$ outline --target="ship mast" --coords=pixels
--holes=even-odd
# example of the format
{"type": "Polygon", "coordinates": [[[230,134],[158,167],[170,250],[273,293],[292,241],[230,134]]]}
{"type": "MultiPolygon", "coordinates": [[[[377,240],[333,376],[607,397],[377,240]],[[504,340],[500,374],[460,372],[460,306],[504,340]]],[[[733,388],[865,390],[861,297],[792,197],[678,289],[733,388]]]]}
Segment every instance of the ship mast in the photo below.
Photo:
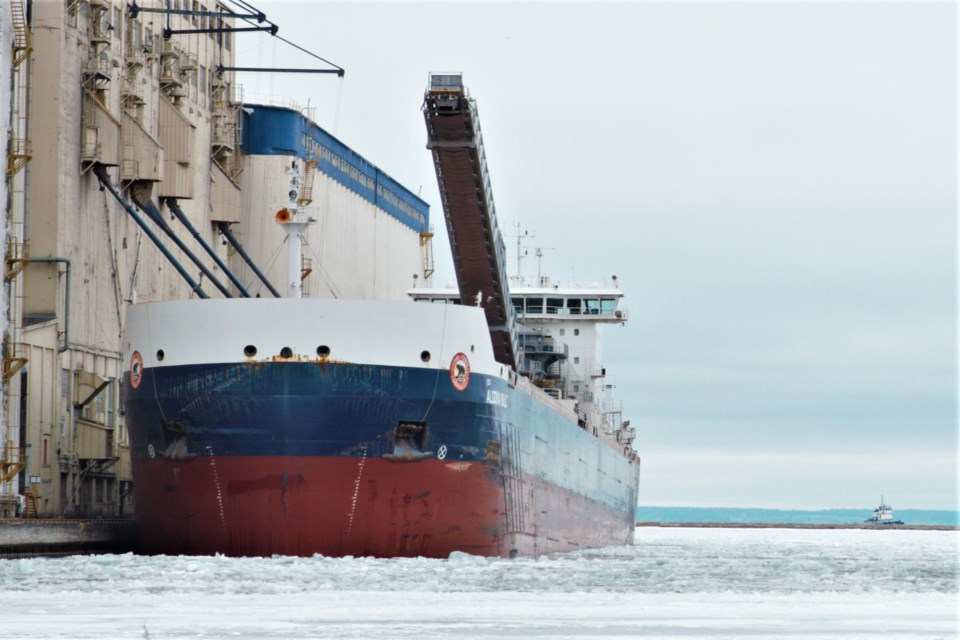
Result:
{"type": "Polygon", "coordinates": [[[286,241],[287,247],[287,297],[298,299],[302,297],[302,281],[301,252],[302,246],[301,233],[311,222],[295,222],[288,218],[284,223],[279,220],[282,216],[278,213],[278,222],[287,235],[286,241]]]}

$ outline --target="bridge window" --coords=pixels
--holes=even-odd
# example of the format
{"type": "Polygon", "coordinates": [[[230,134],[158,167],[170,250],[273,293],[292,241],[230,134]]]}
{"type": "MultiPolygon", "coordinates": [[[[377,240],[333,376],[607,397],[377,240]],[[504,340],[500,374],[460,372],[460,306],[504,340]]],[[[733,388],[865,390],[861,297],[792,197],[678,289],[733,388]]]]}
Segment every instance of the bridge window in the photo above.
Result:
{"type": "Polygon", "coordinates": [[[601,299],[601,314],[606,315],[612,315],[616,304],[616,299],[601,299]]]}
{"type": "Polygon", "coordinates": [[[570,315],[581,315],[581,300],[576,298],[572,298],[567,300],[567,308],[570,315]]]}
{"type": "Polygon", "coordinates": [[[584,299],[585,307],[585,313],[591,315],[598,315],[600,310],[600,305],[598,299],[584,299]]]}
{"type": "Polygon", "coordinates": [[[543,313],[543,298],[528,298],[526,302],[526,309],[527,313],[532,314],[539,314],[543,313]]]}
{"type": "Polygon", "coordinates": [[[563,314],[563,298],[546,298],[546,314],[563,314]]]}
{"type": "Polygon", "coordinates": [[[522,315],[524,312],[524,302],[523,298],[512,298],[511,300],[514,307],[515,313],[522,315]]]}

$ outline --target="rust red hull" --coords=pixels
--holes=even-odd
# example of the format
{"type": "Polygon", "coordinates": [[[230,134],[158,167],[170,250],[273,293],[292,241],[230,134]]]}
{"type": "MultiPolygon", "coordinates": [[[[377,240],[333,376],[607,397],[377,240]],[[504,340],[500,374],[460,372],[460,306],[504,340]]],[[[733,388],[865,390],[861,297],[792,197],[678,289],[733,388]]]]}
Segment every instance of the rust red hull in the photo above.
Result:
{"type": "Polygon", "coordinates": [[[233,556],[296,555],[411,556],[448,557],[453,550],[489,556],[535,555],[632,541],[632,522],[624,523],[624,515],[607,506],[532,478],[514,482],[499,474],[499,465],[487,462],[426,460],[406,463],[359,457],[223,457],[184,460],[135,460],[140,552],[175,554],[224,554],[233,556]]]}

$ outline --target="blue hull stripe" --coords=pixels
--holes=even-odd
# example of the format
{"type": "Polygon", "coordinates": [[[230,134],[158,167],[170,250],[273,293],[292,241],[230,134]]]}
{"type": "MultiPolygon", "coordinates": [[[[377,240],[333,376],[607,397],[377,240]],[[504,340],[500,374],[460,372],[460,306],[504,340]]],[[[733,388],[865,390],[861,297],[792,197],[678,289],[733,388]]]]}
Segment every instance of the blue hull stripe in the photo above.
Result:
{"type": "Polygon", "coordinates": [[[149,368],[136,391],[126,384],[124,404],[129,421],[146,430],[146,441],[139,441],[134,432],[135,458],[146,456],[145,443],[165,442],[184,434],[191,454],[206,455],[211,450],[217,455],[242,456],[356,456],[365,448],[368,454],[377,456],[393,452],[393,433],[399,421],[426,421],[429,428],[427,450],[434,443],[442,443],[466,459],[481,459],[486,440],[497,439],[496,421],[507,419],[502,408],[486,404],[486,383],[504,390],[504,382],[474,375],[466,391],[458,392],[452,388],[447,371],[333,364],[297,363],[256,363],[149,368]]]}

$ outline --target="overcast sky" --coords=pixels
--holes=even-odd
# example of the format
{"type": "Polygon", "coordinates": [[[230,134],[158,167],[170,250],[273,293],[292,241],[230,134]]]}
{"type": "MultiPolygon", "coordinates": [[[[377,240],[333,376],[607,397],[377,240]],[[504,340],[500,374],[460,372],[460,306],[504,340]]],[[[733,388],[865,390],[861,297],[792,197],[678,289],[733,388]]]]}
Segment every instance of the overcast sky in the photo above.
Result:
{"type": "MultiPolygon", "coordinates": [[[[454,279],[420,106],[429,71],[459,71],[478,104],[500,226],[509,235],[517,222],[534,236],[527,249],[543,248],[542,270],[562,282],[620,281],[631,322],[605,331],[605,362],[638,435],[636,445],[643,458],[639,504],[795,508],[874,507],[883,493],[895,508],[957,508],[957,8],[955,2],[737,3],[287,3],[257,1],[285,37],[346,68],[346,76],[243,75],[245,99],[287,98],[315,107],[318,123],[427,201],[437,231],[438,285],[454,279]]],[[[246,35],[237,44],[242,66],[312,66],[318,62],[271,38],[246,35]]]]}

